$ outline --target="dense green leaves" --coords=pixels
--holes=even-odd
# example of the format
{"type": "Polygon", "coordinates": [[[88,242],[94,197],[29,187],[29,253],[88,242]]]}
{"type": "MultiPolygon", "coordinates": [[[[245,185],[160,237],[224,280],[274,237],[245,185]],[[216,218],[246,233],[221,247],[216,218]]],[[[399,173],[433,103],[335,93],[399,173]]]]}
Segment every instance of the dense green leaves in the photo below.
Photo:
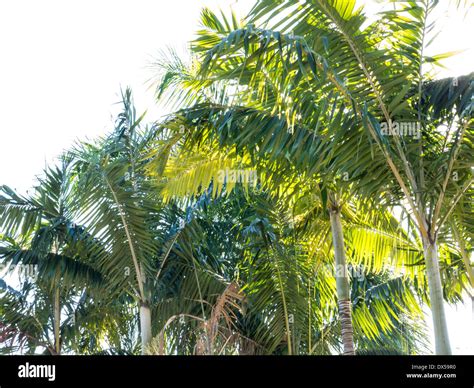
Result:
{"type": "Polygon", "coordinates": [[[445,55],[426,57],[424,50],[435,28],[429,18],[438,1],[397,2],[394,7],[370,21],[353,0],[259,1],[245,21],[205,9],[188,64],[171,51],[157,60],[156,97],[177,109],[161,122],[145,125],[145,114],[137,115],[129,88],[122,95],[122,110],[107,137],[77,144],[65,153],[56,166],[47,167],[32,194],[21,196],[7,186],[0,186],[0,259],[10,276],[0,281],[0,343],[2,352],[105,354],[139,353],[139,334],[144,328],[138,313],[144,307],[151,309],[151,343],[142,343],[142,350],[152,354],[333,354],[342,352],[334,265],[328,208],[337,208],[341,216],[349,270],[354,337],[357,353],[412,354],[427,351],[421,306],[430,301],[424,254],[427,242],[438,242],[443,297],[452,303],[460,300],[472,274],[469,258],[473,245],[472,179],[473,143],[472,109],[473,75],[437,80],[426,67],[439,64],[445,55]],[[415,122],[416,136],[386,133],[395,123],[415,122]],[[10,284],[15,270],[30,267],[36,272],[20,274],[18,287],[10,284]]]}

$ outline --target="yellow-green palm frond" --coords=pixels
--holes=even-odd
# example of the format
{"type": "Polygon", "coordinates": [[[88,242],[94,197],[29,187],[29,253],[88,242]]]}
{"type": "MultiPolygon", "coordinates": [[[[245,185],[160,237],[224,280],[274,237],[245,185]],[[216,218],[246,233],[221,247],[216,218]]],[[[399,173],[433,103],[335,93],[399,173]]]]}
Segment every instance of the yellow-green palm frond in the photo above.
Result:
{"type": "Polygon", "coordinates": [[[207,151],[203,149],[176,155],[170,158],[164,172],[164,182],[162,192],[163,200],[168,201],[173,198],[181,198],[189,196],[195,196],[206,191],[212,187],[212,196],[216,197],[224,192],[230,194],[238,183],[246,190],[257,185],[257,170],[253,168],[247,155],[242,156],[236,154],[234,150],[227,152],[223,150],[208,148],[207,151]]]}

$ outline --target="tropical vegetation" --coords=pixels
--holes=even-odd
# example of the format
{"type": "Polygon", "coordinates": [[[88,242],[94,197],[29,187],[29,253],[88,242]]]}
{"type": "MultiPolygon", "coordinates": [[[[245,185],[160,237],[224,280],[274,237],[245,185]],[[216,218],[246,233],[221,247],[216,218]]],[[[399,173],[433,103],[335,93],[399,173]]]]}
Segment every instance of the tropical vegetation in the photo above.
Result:
{"type": "Polygon", "coordinates": [[[444,304],[459,302],[472,291],[474,276],[470,255],[474,245],[473,190],[474,134],[472,118],[474,75],[437,79],[435,69],[447,55],[425,56],[437,25],[430,18],[439,3],[435,0],[398,2],[372,20],[352,0],[258,1],[246,19],[205,9],[200,17],[202,26],[190,49],[190,60],[182,59],[172,51],[157,60],[155,85],[157,103],[167,103],[173,112],[157,122],[147,123],[146,114],[137,114],[131,90],[122,91],[122,108],[110,132],[102,138],[75,144],[60,157],[57,164],[46,168],[32,193],[23,196],[7,186],[0,186],[0,259],[7,277],[0,281],[0,350],[7,354],[132,354],[237,355],[416,354],[432,352],[423,318],[425,306],[430,306],[437,354],[451,354],[444,304]]]}

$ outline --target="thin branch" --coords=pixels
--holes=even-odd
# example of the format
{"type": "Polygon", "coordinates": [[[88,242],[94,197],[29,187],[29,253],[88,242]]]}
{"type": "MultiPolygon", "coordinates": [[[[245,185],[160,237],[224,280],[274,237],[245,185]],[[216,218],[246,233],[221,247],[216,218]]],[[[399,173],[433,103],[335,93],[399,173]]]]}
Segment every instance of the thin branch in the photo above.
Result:
{"type": "Polygon", "coordinates": [[[468,122],[466,122],[465,125],[460,128],[458,132],[456,141],[451,150],[451,155],[446,173],[438,200],[436,204],[434,213],[433,217],[431,221],[431,230],[435,230],[436,226],[436,222],[439,216],[445,196],[447,186],[451,177],[451,173],[455,162],[459,153],[460,148],[468,122]]]}
{"type": "Polygon", "coordinates": [[[435,235],[437,235],[440,229],[451,214],[454,210],[457,204],[464,194],[470,187],[474,182],[474,178],[471,178],[461,190],[458,194],[454,199],[452,206],[449,209],[445,215],[440,221],[437,229],[435,235]]]}
{"type": "Polygon", "coordinates": [[[143,284],[143,280],[138,259],[128,226],[128,224],[125,218],[121,203],[120,203],[116,194],[105,174],[102,175],[108,187],[119,210],[119,212],[126,235],[129,247],[136,273],[140,295],[141,300],[145,302],[145,294],[143,284]]]}

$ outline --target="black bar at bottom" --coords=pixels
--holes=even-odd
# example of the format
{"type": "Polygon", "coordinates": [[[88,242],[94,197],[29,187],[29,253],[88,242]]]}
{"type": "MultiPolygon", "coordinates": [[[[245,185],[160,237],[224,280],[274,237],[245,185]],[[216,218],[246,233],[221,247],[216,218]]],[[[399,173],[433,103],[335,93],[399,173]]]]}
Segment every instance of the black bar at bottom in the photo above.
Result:
{"type": "Polygon", "coordinates": [[[337,387],[346,385],[350,387],[405,387],[409,386],[440,387],[474,387],[474,356],[349,356],[309,357],[303,356],[281,357],[274,356],[262,357],[242,357],[124,356],[0,356],[0,388],[31,386],[69,387],[74,386],[92,387],[101,386],[107,387],[124,386],[136,387],[144,384],[148,386],[181,386],[185,384],[217,386],[238,385],[244,387],[262,384],[262,388],[278,382],[280,386],[285,381],[293,387],[337,387]]]}

